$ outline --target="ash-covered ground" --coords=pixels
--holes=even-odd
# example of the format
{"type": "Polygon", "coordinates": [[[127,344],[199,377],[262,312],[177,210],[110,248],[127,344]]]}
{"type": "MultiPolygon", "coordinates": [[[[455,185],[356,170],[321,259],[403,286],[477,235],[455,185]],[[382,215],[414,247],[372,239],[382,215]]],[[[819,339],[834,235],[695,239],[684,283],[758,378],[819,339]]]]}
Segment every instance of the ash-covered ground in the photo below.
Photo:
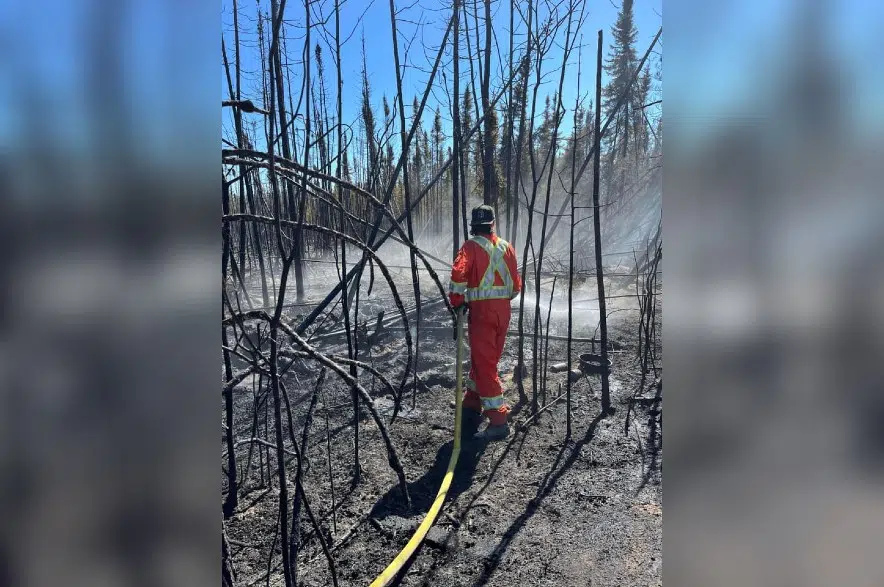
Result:
{"type": "MultiPolygon", "coordinates": [[[[661,402],[653,401],[655,373],[649,372],[626,434],[625,415],[642,376],[636,354],[639,312],[630,279],[611,279],[608,308],[613,367],[610,379],[613,415],[600,419],[600,376],[583,376],[572,385],[572,435],[565,439],[565,372],[547,374],[545,390],[538,380],[540,405],[556,401],[528,426],[516,429],[507,440],[486,445],[464,442],[449,496],[435,526],[402,577],[402,585],[451,586],[474,585],[660,585],[662,580],[661,402]]],[[[376,401],[406,472],[413,505],[406,509],[376,425],[363,408],[358,429],[360,480],[355,485],[353,411],[349,387],[329,372],[318,395],[308,435],[303,481],[311,508],[333,548],[339,585],[367,585],[400,551],[430,506],[447,467],[452,445],[455,351],[451,318],[425,273],[421,288],[428,303],[422,312],[416,386],[410,376],[403,391],[401,411],[391,423],[393,401],[388,390],[371,373],[360,372],[360,380],[376,401]]],[[[246,442],[236,446],[242,469],[253,445],[251,472],[239,509],[226,526],[241,584],[281,584],[277,481],[267,482],[275,473],[275,456],[271,450],[269,472],[263,447],[246,442]],[[268,566],[271,547],[276,551],[268,566]]],[[[404,330],[387,287],[378,273],[370,296],[365,283],[360,293],[360,360],[372,364],[398,388],[406,362],[404,330]],[[384,311],[383,328],[375,333],[377,314],[384,311]]],[[[273,411],[265,416],[267,378],[250,377],[236,388],[235,438],[248,439],[256,422],[259,436],[273,439],[273,411]]],[[[309,520],[302,510],[297,574],[299,585],[331,585],[329,566],[309,520]]],[[[319,371],[317,363],[296,360],[282,377],[296,416],[295,429],[300,438],[319,371]]],[[[574,337],[592,338],[598,326],[595,278],[575,283],[574,337]]],[[[567,279],[558,278],[551,313],[548,306],[552,277],[542,279],[541,312],[545,331],[548,312],[553,335],[567,334],[567,279]]],[[[513,374],[520,338],[511,334],[499,367],[509,402],[515,406],[513,422],[522,422],[531,415],[530,402],[520,404],[513,374]]],[[[312,335],[311,343],[326,354],[346,355],[339,305],[312,335]]],[[[323,284],[309,292],[308,301],[320,299],[337,278],[333,264],[308,264],[309,282],[323,284]]],[[[405,307],[414,307],[410,269],[391,269],[405,307]]],[[[523,339],[529,375],[523,382],[529,400],[533,390],[532,338],[523,339]]],[[[565,341],[549,340],[549,365],[566,361],[565,341]]],[[[311,306],[287,306],[284,319],[295,326],[311,306]]],[[[524,331],[533,331],[533,294],[526,296],[524,331]]],[[[589,342],[573,343],[573,367],[579,354],[593,350],[589,342]]],[[[295,459],[288,466],[290,497],[294,494],[295,459]]],[[[512,330],[518,329],[518,299],[513,301],[512,330]]],[[[440,268],[439,276],[445,286],[449,275],[440,268]]],[[[413,313],[409,328],[416,333],[413,313]]]]}

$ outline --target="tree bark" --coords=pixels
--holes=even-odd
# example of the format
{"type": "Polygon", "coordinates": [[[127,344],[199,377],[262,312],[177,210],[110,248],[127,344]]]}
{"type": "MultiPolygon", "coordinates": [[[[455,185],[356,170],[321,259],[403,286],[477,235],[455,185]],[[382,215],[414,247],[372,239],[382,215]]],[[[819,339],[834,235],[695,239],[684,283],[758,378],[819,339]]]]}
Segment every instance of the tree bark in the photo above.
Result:
{"type": "MultiPolygon", "coordinates": [[[[453,5],[454,32],[453,49],[453,103],[452,107],[453,127],[453,146],[452,155],[454,162],[452,169],[452,259],[455,258],[460,248],[459,221],[458,217],[460,178],[460,174],[462,170],[461,157],[461,144],[459,82],[459,4],[460,0],[454,0],[453,5]]],[[[461,197],[466,198],[465,193],[461,197]]]]}
{"type": "MultiPolygon", "coordinates": [[[[408,211],[412,210],[411,193],[408,171],[407,136],[404,109],[404,97],[402,91],[402,85],[398,46],[398,41],[394,0],[389,1],[394,55],[394,62],[396,73],[397,94],[399,105],[400,131],[400,142],[403,150],[402,157],[402,166],[405,207],[408,211]]],[[[421,311],[421,301],[420,278],[414,249],[409,250],[414,297],[417,309],[416,323],[415,354],[412,405],[416,405],[416,396],[418,381],[418,366],[421,311]]],[[[406,217],[407,234],[409,241],[414,242],[412,216],[410,212],[406,217]]],[[[420,120],[415,112],[414,124],[420,126],[420,120]]]]}
{"type": "MultiPolygon", "coordinates": [[[[602,365],[607,365],[608,358],[607,347],[607,323],[604,280],[604,272],[602,262],[600,209],[599,202],[600,141],[601,137],[601,110],[599,106],[601,97],[602,58],[603,32],[599,29],[598,36],[595,123],[595,137],[593,172],[593,217],[596,272],[599,301],[599,310],[602,365]]],[[[601,409],[603,416],[611,413],[609,374],[607,369],[603,369],[601,377],[602,383],[601,409]]]]}
{"type": "Polygon", "coordinates": [[[491,115],[489,88],[491,73],[491,42],[492,38],[491,19],[491,0],[484,0],[485,8],[485,33],[484,76],[482,80],[482,98],[485,123],[485,131],[483,145],[484,149],[483,160],[483,203],[487,205],[493,205],[495,209],[495,216],[497,216],[498,204],[496,187],[493,182],[494,170],[494,144],[492,138],[492,123],[495,117],[491,115]]]}

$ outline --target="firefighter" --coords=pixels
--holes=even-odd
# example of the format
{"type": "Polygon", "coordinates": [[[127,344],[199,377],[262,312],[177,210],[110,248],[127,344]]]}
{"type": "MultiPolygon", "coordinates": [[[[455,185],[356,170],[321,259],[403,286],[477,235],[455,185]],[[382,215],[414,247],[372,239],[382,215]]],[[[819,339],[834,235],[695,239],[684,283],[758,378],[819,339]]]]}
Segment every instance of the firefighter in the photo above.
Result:
{"type": "Polygon", "coordinates": [[[457,308],[464,304],[468,310],[468,330],[471,364],[463,400],[463,426],[469,435],[478,429],[486,416],[489,422],[485,430],[475,433],[476,440],[501,440],[509,435],[508,416],[510,409],[505,400],[498,372],[498,363],[502,354],[511,317],[510,303],[521,291],[521,280],[518,270],[515,250],[512,245],[494,233],[495,217],[493,207],[482,205],[473,209],[471,216],[471,238],[464,243],[457,254],[452,267],[449,295],[452,305],[457,308]]]}

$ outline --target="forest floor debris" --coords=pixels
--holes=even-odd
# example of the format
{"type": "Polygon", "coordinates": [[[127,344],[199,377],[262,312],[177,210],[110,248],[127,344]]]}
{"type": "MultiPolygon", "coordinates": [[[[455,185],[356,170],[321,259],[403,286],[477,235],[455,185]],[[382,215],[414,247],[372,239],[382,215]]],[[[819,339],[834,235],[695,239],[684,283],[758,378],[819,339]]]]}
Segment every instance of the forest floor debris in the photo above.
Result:
{"type": "MultiPolygon", "coordinates": [[[[450,586],[567,585],[661,585],[662,533],[660,467],[662,460],[659,409],[652,400],[638,404],[629,437],[622,430],[627,405],[641,377],[634,353],[612,353],[611,393],[615,414],[599,419],[599,376],[582,376],[572,387],[573,434],[565,443],[565,401],[558,401],[503,442],[484,445],[465,441],[446,505],[430,536],[405,570],[402,585],[450,586]]],[[[438,308],[424,317],[424,324],[438,327],[421,331],[420,383],[415,393],[410,379],[399,415],[388,429],[407,473],[412,508],[405,509],[379,433],[364,409],[360,429],[361,482],[352,487],[353,437],[348,389],[338,380],[329,377],[316,410],[306,453],[304,482],[312,506],[335,549],[339,585],[368,585],[404,546],[431,503],[447,467],[452,445],[453,343],[448,314],[438,308]],[[329,419],[335,497],[334,536],[325,432],[325,414],[329,419]],[[358,524],[343,545],[340,539],[358,524]]],[[[280,548],[276,534],[278,493],[262,487],[255,469],[241,507],[226,524],[241,585],[266,585],[270,544],[280,548]]],[[[330,584],[328,564],[309,524],[302,522],[298,570],[299,585],[316,586],[330,584]]],[[[376,368],[388,374],[401,370],[402,337],[389,332],[378,339],[370,354],[376,368]]],[[[251,386],[245,382],[237,389],[236,437],[246,437],[252,424],[251,386]]],[[[512,378],[518,337],[510,337],[500,366],[508,400],[515,405],[519,398],[512,378]]],[[[611,322],[611,338],[626,351],[633,349],[637,322],[624,317],[611,322]]],[[[303,383],[290,388],[309,390],[318,373],[313,364],[295,365],[285,377],[303,383]]],[[[374,395],[389,426],[391,397],[364,372],[359,379],[374,395]]],[[[564,392],[566,372],[548,374],[547,404],[564,392]]],[[[270,585],[282,585],[279,551],[270,568],[270,585]]],[[[301,427],[310,394],[292,400],[301,427]]],[[[530,404],[515,407],[514,421],[525,421],[530,415],[530,404]]],[[[565,342],[551,341],[550,357],[564,357],[565,342]]],[[[523,384],[530,399],[532,385],[530,371],[523,384]]],[[[590,350],[578,344],[575,355],[590,350]]]]}

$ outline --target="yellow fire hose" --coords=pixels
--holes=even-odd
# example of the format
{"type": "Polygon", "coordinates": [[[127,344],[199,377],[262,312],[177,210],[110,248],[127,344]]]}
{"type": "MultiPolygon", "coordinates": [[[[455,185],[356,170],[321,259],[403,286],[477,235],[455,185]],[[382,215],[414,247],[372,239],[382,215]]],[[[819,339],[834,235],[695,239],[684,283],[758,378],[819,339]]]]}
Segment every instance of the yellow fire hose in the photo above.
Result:
{"type": "Polygon", "coordinates": [[[461,441],[463,353],[463,307],[456,310],[456,334],[457,346],[456,350],[455,421],[453,448],[447,470],[434,501],[422,522],[406,545],[377,578],[371,583],[369,587],[383,587],[389,584],[421,544],[442,508],[452,481],[459,454],[461,441]]]}

